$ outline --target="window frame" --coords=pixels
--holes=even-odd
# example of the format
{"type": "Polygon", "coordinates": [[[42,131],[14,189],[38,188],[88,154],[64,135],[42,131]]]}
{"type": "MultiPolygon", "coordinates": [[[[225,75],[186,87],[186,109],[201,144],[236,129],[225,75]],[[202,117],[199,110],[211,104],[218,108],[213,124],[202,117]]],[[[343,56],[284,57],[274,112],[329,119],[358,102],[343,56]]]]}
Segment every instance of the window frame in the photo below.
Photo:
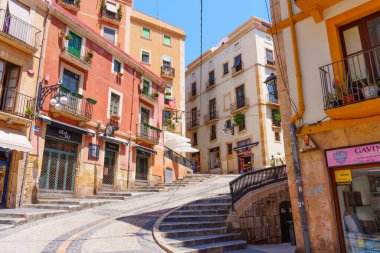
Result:
{"type": "Polygon", "coordinates": [[[108,100],[107,113],[107,117],[109,120],[111,116],[110,112],[111,100],[111,94],[113,93],[119,96],[120,100],[119,101],[119,110],[118,114],[119,118],[119,122],[121,122],[122,116],[121,118],[122,113],[123,101],[123,93],[116,90],[112,88],[109,88],[108,93],[108,100]]]}
{"type": "Polygon", "coordinates": [[[141,49],[140,52],[140,61],[141,63],[150,65],[152,60],[151,53],[149,50],[141,49]],[[143,54],[146,53],[147,53],[149,58],[149,62],[148,63],[144,61],[143,60],[143,54]]]}
{"type": "Polygon", "coordinates": [[[227,155],[229,156],[233,155],[233,144],[231,143],[226,143],[227,147],[227,155]]]}
{"type": "Polygon", "coordinates": [[[265,54],[266,64],[269,65],[273,66],[275,65],[274,52],[272,49],[266,48],[265,49],[265,54]],[[270,58],[268,57],[268,53],[271,53],[272,54],[272,58],[270,58]],[[268,60],[270,59],[273,61],[268,60]]]}
{"type": "Polygon", "coordinates": [[[148,40],[151,40],[151,29],[148,28],[143,26],[141,32],[141,37],[148,40]],[[149,34],[149,36],[148,37],[144,36],[144,31],[147,30],[149,34]]]}
{"type": "Polygon", "coordinates": [[[112,59],[112,67],[111,72],[115,74],[121,73],[121,75],[124,71],[124,66],[123,62],[113,56],[112,59]],[[115,61],[119,62],[120,64],[120,72],[115,72],[114,69],[115,65],[115,61]]]}
{"type": "MultiPolygon", "coordinates": [[[[83,57],[85,54],[85,46],[82,45],[86,45],[87,40],[85,36],[81,35],[82,34],[78,32],[73,29],[72,29],[68,26],[66,26],[66,34],[69,34],[71,32],[75,34],[80,37],[81,37],[82,40],[81,43],[80,57],[83,57]]],[[[65,40],[65,46],[68,50],[69,44],[69,40],[65,40]]],[[[74,55],[73,57],[75,57],[74,55]]]]}
{"type": "Polygon", "coordinates": [[[163,37],[163,44],[166,46],[172,46],[172,36],[164,34],[163,37]],[[168,37],[169,39],[169,44],[165,43],[165,37],[168,37]]]}
{"type": "Polygon", "coordinates": [[[210,126],[210,141],[216,140],[217,138],[216,124],[214,124],[210,126]],[[213,134],[214,132],[214,136],[213,134]]]}
{"type": "Polygon", "coordinates": [[[229,66],[229,62],[228,61],[222,64],[222,77],[223,77],[229,74],[230,73],[229,66]],[[225,65],[227,65],[227,71],[225,74],[225,65]]]}
{"type": "MultiPolygon", "coordinates": [[[[112,27],[105,25],[102,24],[101,27],[101,36],[106,39],[104,36],[104,28],[110,29],[115,31],[115,39],[113,43],[115,45],[117,45],[118,41],[118,29],[116,29],[112,27]]],[[[111,42],[112,44],[112,42],[107,39],[107,41],[111,42]]]]}
{"type": "Polygon", "coordinates": [[[84,73],[77,69],[67,64],[62,61],[61,62],[60,66],[60,70],[59,77],[60,75],[60,80],[63,80],[63,75],[64,69],[66,69],[80,76],[79,80],[78,91],[79,94],[83,94],[83,87],[84,73]]]}

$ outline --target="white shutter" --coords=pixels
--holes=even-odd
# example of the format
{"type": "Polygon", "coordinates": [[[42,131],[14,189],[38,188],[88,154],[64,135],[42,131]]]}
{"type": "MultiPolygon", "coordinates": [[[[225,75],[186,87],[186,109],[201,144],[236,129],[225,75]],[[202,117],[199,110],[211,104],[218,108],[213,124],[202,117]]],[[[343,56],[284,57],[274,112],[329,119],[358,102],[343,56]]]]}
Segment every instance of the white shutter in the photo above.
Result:
{"type": "Polygon", "coordinates": [[[26,22],[26,23],[31,24],[30,12],[30,8],[29,8],[26,6],[15,0],[8,0],[8,8],[10,13],[15,16],[21,19],[26,22]]]}
{"type": "Polygon", "coordinates": [[[108,12],[109,11],[115,13],[117,12],[117,5],[116,3],[108,2],[106,4],[108,12]]]}

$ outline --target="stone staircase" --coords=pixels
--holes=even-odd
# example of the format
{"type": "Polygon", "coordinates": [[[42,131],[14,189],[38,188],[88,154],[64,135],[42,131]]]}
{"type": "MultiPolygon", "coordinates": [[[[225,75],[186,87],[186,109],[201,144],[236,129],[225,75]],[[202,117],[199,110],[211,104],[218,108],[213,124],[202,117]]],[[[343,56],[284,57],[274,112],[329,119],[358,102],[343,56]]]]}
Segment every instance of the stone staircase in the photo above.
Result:
{"type": "Polygon", "coordinates": [[[189,253],[197,252],[201,253],[206,252],[211,252],[215,253],[243,249],[247,247],[246,242],[240,239],[240,233],[227,233],[227,227],[226,220],[230,211],[231,205],[231,198],[227,195],[213,198],[200,200],[191,203],[173,211],[156,224],[154,231],[154,235],[156,242],[168,252],[174,252],[189,253]]]}
{"type": "Polygon", "coordinates": [[[179,179],[175,181],[172,183],[160,183],[156,184],[156,187],[163,187],[168,191],[179,188],[180,187],[184,187],[193,184],[197,184],[209,179],[210,179],[215,176],[214,175],[208,174],[187,174],[183,179],[179,179]]]}
{"type": "Polygon", "coordinates": [[[107,200],[97,199],[85,199],[65,198],[61,199],[57,198],[58,199],[45,198],[41,198],[39,199],[38,199],[36,204],[29,204],[25,206],[28,208],[44,209],[53,210],[64,210],[68,212],[73,212],[80,211],[86,209],[113,203],[119,200],[113,200],[105,199],[107,200]]]}

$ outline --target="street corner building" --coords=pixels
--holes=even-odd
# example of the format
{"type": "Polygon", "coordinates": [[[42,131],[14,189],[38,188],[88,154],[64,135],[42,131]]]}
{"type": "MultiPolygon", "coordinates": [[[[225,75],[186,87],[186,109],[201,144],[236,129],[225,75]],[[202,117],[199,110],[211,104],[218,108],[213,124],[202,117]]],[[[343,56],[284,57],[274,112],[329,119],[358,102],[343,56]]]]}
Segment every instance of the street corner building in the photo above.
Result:
{"type": "MultiPolygon", "coordinates": [[[[181,94],[168,94],[168,81],[129,54],[130,32],[126,30],[126,24],[131,22],[132,1],[99,1],[100,5],[94,5],[92,1],[25,1],[9,0],[0,2],[0,20],[1,24],[0,41],[1,118],[0,133],[0,204],[9,207],[17,207],[27,203],[34,203],[39,197],[83,197],[96,194],[100,191],[126,191],[138,185],[152,185],[181,178],[191,171],[191,163],[179,154],[164,148],[163,116],[162,111],[166,102],[173,100],[176,95],[180,101],[181,94]]],[[[178,59],[178,80],[181,80],[181,66],[178,59]]]]}
{"type": "Polygon", "coordinates": [[[380,120],[380,2],[376,0],[342,0],[338,1],[320,0],[271,0],[272,26],[268,31],[273,34],[276,47],[279,96],[284,127],[286,161],[298,252],[378,252],[380,248],[379,234],[380,228],[380,168],[380,136],[379,132],[380,120]]]}
{"type": "Polygon", "coordinates": [[[229,34],[216,45],[188,65],[186,73],[186,109],[188,113],[187,122],[187,137],[192,140],[192,145],[201,151],[187,156],[195,165],[197,171],[203,173],[225,174],[246,172],[284,164],[285,156],[277,87],[275,81],[276,71],[272,36],[266,31],[271,24],[256,17],[252,17],[229,34]]]}

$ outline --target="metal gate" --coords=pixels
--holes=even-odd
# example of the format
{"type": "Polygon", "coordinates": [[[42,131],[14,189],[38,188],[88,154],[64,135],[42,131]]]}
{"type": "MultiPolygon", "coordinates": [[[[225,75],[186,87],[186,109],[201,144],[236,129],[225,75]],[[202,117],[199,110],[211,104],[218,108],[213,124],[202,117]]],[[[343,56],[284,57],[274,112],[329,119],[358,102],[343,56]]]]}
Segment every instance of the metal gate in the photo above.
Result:
{"type": "Polygon", "coordinates": [[[75,144],[58,140],[48,139],[48,137],[45,141],[45,146],[43,156],[43,160],[41,174],[39,182],[39,186],[41,190],[49,190],[53,192],[61,192],[74,191],[74,184],[77,160],[77,150],[78,146],[75,144]]]}
{"type": "Polygon", "coordinates": [[[136,165],[136,179],[138,180],[142,180],[146,181],[148,178],[149,160],[149,156],[142,154],[144,152],[138,151],[137,150],[136,165]]]}
{"type": "Polygon", "coordinates": [[[116,154],[114,151],[108,150],[106,148],[105,153],[104,165],[103,178],[103,184],[110,185],[114,186],[113,185],[114,183],[114,176],[115,162],[115,158],[116,154]]]}

